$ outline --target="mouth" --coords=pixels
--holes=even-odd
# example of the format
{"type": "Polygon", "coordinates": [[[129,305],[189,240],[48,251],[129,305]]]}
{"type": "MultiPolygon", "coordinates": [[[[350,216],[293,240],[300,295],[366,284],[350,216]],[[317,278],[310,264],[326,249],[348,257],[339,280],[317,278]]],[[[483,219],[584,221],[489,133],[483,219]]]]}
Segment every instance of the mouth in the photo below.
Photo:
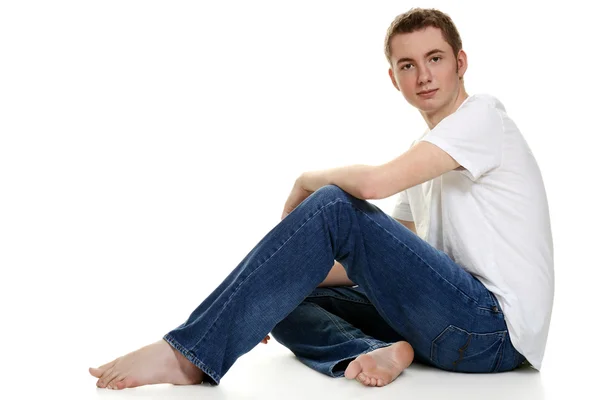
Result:
{"type": "Polygon", "coordinates": [[[434,94],[438,89],[433,89],[431,90],[418,92],[417,94],[421,96],[426,96],[434,94]]]}

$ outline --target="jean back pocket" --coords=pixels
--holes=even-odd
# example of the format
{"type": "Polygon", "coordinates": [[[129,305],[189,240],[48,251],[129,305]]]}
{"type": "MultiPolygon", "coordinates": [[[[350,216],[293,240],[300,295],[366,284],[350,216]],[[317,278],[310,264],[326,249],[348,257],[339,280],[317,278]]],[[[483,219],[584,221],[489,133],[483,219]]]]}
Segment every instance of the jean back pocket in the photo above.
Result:
{"type": "Polygon", "coordinates": [[[432,341],[431,350],[431,361],[440,368],[446,370],[460,372],[487,373],[492,372],[496,372],[502,360],[505,339],[507,334],[507,330],[498,331],[489,333],[475,333],[464,330],[453,325],[449,325],[445,330],[432,341]]]}

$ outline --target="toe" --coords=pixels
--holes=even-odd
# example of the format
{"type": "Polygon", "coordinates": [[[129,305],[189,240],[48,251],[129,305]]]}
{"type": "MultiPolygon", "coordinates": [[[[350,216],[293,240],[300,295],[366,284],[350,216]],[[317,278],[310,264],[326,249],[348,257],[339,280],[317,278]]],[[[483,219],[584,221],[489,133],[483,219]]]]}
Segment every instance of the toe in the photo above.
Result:
{"type": "Polygon", "coordinates": [[[131,388],[139,386],[139,382],[134,379],[130,377],[126,377],[115,384],[118,389],[131,388]]]}
{"type": "Polygon", "coordinates": [[[108,388],[116,390],[121,389],[123,388],[121,387],[119,387],[119,383],[121,383],[125,377],[118,375],[113,378],[113,379],[107,386],[108,388]]]}
{"type": "Polygon", "coordinates": [[[361,372],[362,368],[359,362],[355,360],[353,360],[347,367],[345,371],[345,377],[349,379],[355,379],[360,372],[361,372]]]}
{"type": "Polygon", "coordinates": [[[116,363],[118,359],[116,359],[112,361],[97,368],[92,367],[90,368],[89,369],[90,374],[95,377],[100,378],[104,373],[104,372],[113,367],[116,363]]]}
{"type": "Polygon", "coordinates": [[[120,390],[124,389],[127,387],[126,383],[126,379],[122,379],[117,381],[118,380],[112,381],[115,382],[114,385],[115,389],[120,390]]]}
{"type": "Polygon", "coordinates": [[[114,360],[99,367],[99,369],[100,369],[104,370],[109,368],[115,365],[115,364],[118,360],[118,358],[114,360]]]}
{"type": "Polygon", "coordinates": [[[106,381],[106,387],[112,389],[114,389],[115,380],[122,380],[120,379],[116,379],[118,378],[118,374],[113,368],[113,372],[108,377],[106,381]]]}
{"type": "Polygon", "coordinates": [[[115,373],[115,369],[114,368],[110,368],[104,372],[100,378],[97,383],[97,386],[101,388],[106,388],[108,384],[114,377],[115,373]]]}
{"type": "Polygon", "coordinates": [[[114,389],[113,383],[114,385],[114,379],[110,381],[106,384],[106,388],[109,389],[114,389]]]}
{"type": "Polygon", "coordinates": [[[358,374],[356,378],[358,381],[364,384],[366,384],[366,376],[362,372],[358,374]]]}
{"type": "Polygon", "coordinates": [[[111,368],[115,365],[118,360],[118,358],[97,368],[99,370],[105,371],[110,368],[111,368]]]}

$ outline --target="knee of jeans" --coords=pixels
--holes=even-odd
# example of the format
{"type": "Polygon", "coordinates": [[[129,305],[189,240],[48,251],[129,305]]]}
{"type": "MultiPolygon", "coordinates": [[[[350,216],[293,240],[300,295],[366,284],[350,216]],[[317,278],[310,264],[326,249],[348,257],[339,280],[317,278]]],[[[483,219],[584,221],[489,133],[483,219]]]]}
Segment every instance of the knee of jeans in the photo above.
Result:
{"type": "Polygon", "coordinates": [[[329,200],[334,200],[339,198],[346,199],[348,198],[349,194],[342,189],[336,185],[330,184],[321,187],[314,192],[315,197],[316,196],[325,198],[329,200]]]}

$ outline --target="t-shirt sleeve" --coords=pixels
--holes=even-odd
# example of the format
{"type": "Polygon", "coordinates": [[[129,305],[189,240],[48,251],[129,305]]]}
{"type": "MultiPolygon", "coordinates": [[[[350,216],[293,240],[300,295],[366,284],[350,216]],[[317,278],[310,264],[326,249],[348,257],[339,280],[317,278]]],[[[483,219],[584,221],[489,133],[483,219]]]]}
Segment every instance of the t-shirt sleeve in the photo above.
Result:
{"type": "Polygon", "coordinates": [[[395,218],[406,221],[414,221],[409,202],[408,197],[406,190],[400,192],[397,199],[392,215],[393,218],[395,218]]]}
{"type": "Polygon", "coordinates": [[[458,110],[444,119],[420,140],[427,141],[437,146],[446,152],[458,162],[464,169],[464,174],[474,181],[501,164],[502,156],[503,124],[501,116],[497,109],[492,105],[484,101],[474,101],[465,105],[458,110]]]}

